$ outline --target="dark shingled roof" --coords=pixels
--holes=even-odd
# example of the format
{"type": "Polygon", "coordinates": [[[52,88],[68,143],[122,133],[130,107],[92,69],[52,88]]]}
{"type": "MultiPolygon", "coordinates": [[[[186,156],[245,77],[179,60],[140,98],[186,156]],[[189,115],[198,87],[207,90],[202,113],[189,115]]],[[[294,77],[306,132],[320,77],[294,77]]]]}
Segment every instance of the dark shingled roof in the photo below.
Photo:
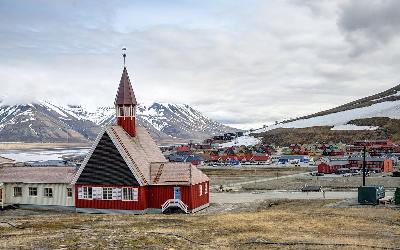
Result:
{"type": "Polygon", "coordinates": [[[128,74],[126,67],[124,67],[117,93],[115,100],[115,105],[137,105],[137,103],[132,87],[128,74]]]}

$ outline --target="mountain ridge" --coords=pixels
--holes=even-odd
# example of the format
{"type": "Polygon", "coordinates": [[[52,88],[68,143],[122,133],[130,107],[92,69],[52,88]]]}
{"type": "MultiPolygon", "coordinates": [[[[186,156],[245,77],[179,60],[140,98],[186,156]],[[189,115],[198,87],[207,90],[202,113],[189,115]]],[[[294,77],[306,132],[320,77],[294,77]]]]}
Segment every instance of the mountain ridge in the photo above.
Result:
{"type": "Polygon", "coordinates": [[[318,126],[331,126],[333,130],[369,130],[374,128],[366,126],[357,126],[351,123],[352,120],[376,117],[386,117],[394,119],[400,119],[400,85],[398,85],[385,91],[344,104],[337,107],[305,116],[294,119],[288,120],[282,122],[267,126],[263,128],[252,131],[254,133],[260,133],[278,128],[304,128],[318,126]]]}
{"type": "MultiPolygon", "coordinates": [[[[109,124],[115,123],[115,111],[114,107],[99,107],[94,111],[89,111],[80,105],[60,105],[45,101],[39,101],[31,103],[16,105],[0,105],[0,141],[16,142],[86,142],[94,140],[101,128],[109,124]]],[[[210,136],[226,132],[239,131],[238,130],[213,121],[188,105],[184,104],[159,103],[155,102],[149,105],[139,104],[137,110],[137,119],[138,125],[146,127],[154,138],[159,141],[168,140],[189,140],[200,141],[210,136]]]]}
{"type": "Polygon", "coordinates": [[[263,142],[267,144],[274,144],[283,146],[287,146],[294,143],[315,143],[313,142],[336,143],[341,142],[346,143],[350,143],[356,140],[365,140],[390,139],[395,142],[400,142],[400,84],[385,91],[362,98],[356,100],[331,109],[268,126],[250,132],[263,137],[263,142]]]}
{"type": "Polygon", "coordinates": [[[388,101],[393,101],[400,100],[400,95],[395,96],[400,90],[400,84],[389,89],[373,95],[367,97],[361,98],[351,102],[323,111],[318,112],[313,114],[300,117],[294,119],[290,119],[282,122],[282,123],[286,123],[298,120],[311,118],[339,112],[351,109],[360,108],[368,106],[372,104],[378,103],[377,100],[380,100],[381,102],[388,101]]]}

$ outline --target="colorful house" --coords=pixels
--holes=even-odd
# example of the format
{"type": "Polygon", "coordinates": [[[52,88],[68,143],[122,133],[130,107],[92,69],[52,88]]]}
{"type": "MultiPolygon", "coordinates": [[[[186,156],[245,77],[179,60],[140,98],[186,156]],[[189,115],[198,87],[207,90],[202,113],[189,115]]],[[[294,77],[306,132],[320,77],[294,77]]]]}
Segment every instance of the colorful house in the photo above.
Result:
{"type": "Polygon", "coordinates": [[[322,162],[318,165],[317,169],[319,173],[330,174],[336,173],[340,170],[338,169],[348,168],[349,163],[348,162],[347,160],[337,160],[339,161],[334,161],[322,162]]]}
{"type": "Polygon", "coordinates": [[[179,209],[187,213],[195,212],[209,206],[209,178],[190,163],[173,163],[167,161],[146,129],[137,125],[135,120],[137,103],[128,74],[126,67],[124,67],[115,101],[117,125],[106,127],[99,135],[77,173],[72,183],[75,187],[75,204],[77,212],[110,213],[132,213],[136,214],[149,213],[161,213],[170,209],[179,209]]]}

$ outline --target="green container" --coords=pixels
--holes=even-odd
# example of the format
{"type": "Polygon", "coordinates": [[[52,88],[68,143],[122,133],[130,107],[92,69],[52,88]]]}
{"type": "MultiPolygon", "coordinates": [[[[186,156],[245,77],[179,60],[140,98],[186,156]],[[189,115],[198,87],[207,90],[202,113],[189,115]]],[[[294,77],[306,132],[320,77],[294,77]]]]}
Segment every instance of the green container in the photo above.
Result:
{"type": "Polygon", "coordinates": [[[396,205],[400,205],[400,188],[396,188],[395,194],[394,199],[395,197],[395,203],[396,205]]]}
{"type": "Polygon", "coordinates": [[[358,200],[359,204],[362,204],[375,205],[379,204],[379,199],[384,198],[385,196],[385,190],[383,186],[381,185],[373,185],[369,186],[363,186],[358,188],[358,200]]]}

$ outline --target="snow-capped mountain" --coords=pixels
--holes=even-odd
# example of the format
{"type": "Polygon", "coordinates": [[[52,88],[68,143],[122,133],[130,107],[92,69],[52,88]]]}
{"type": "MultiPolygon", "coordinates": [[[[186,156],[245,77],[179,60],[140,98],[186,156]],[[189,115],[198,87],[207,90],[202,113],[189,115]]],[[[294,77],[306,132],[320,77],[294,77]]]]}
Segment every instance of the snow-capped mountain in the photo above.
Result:
{"type": "MultiPolygon", "coordinates": [[[[35,103],[10,106],[0,104],[0,141],[15,142],[85,142],[94,140],[101,127],[115,122],[115,111],[114,107],[100,107],[93,111],[89,111],[83,107],[78,105],[58,105],[45,101],[40,101],[35,103]]],[[[150,105],[139,105],[137,116],[137,120],[138,124],[147,128],[156,140],[169,139],[201,140],[213,135],[234,131],[238,130],[223,125],[217,122],[211,120],[196,110],[187,105],[158,103],[154,103],[150,105]]]]}
{"type": "Polygon", "coordinates": [[[393,119],[400,119],[400,84],[383,92],[348,103],[335,108],[310,115],[272,125],[253,131],[253,133],[260,133],[272,130],[278,128],[304,128],[318,126],[332,126],[331,130],[375,130],[379,128],[379,126],[373,126],[369,125],[363,126],[357,125],[352,121],[356,120],[377,117],[387,117],[393,119]]]}

